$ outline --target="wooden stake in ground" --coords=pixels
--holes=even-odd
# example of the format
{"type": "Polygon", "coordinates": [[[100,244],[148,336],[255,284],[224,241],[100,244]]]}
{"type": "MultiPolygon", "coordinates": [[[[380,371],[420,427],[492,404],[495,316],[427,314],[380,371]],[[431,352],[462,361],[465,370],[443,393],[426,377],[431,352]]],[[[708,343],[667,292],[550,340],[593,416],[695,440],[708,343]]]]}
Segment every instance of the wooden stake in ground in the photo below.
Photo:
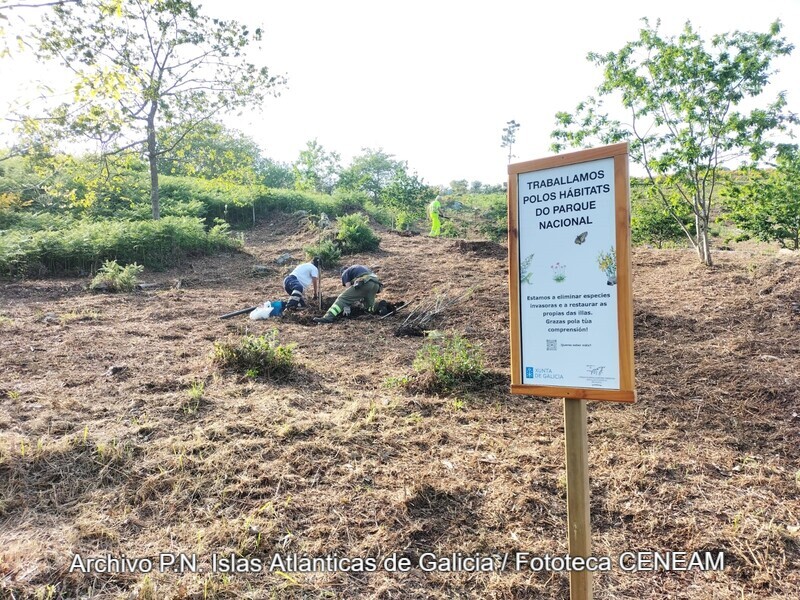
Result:
{"type": "MultiPolygon", "coordinates": [[[[511,393],[516,394],[564,398],[564,407],[568,510],[567,518],[569,553],[574,559],[591,557],[591,542],[588,475],[587,400],[635,402],[630,234],[630,180],[628,172],[628,143],[624,142],[509,165],[508,198],[510,331],[511,335],[511,393]],[[584,232],[575,227],[576,238],[554,231],[547,233],[538,231],[551,227],[538,217],[547,213],[531,204],[542,200],[535,192],[545,181],[552,197],[569,198],[573,181],[599,176],[599,172],[610,174],[592,200],[605,215],[584,232]],[[575,308],[579,303],[544,304],[538,302],[581,298],[609,298],[592,306],[616,306],[614,310],[592,312],[592,319],[583,319],[579,328],[552,328],[547,308],[575,308]],[[584,258],[570,263],[572,294],[560,295],[564,289],[564,244],[582,246],[588,236],[598,248],[609,248],[596,255],[583,253],[584,258]],[[547,264],[554,265],[552,281],[541,273],[547,264]],[[605,286],[595,267],[605,276],[605,286]],[[605,330],[600,319],[606,319],[605,330]]],[[[593,593],[592,572],[585,569],[570,572],[570,599],[591,600],[593,593]]]]}
{"type": "Polygon", "coordinates": [[[322,270],[321,265],[318,269],[318,286],[317,290],[318,298],[318,306],[320,313],[322,310],[322,290],[321,286],[322,274],[322,270]]]}
{"type": "MultiPolygon", "coordinates": [[[[588,460],[587,408],[585,400],[564,398],[565,445],[567,486],[567,512],[568,548],[570,556],[588,558],[591,554],[590,500],[588,460]]],[[[570,570],[570,600],[591,600],[593,596],[592,572],[587,570],[579,571],[570,570]]]]}

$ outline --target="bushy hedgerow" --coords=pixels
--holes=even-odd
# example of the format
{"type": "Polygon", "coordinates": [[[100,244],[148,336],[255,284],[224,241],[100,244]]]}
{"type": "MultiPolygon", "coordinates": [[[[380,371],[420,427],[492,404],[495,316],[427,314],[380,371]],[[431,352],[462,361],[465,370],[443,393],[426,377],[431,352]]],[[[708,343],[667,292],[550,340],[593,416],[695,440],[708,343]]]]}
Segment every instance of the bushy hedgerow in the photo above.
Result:
{"type": "Polygon", "coordinates": [[[162,201],[165,211],[169,210],[170,204],[178,204],[192,202],[200,203],[204,208],[203,215],[209,224],[216,219],[223,219],[234,227],[248,227],[253,225],[253,220],[272,212],[295,212],[301,210],[316,214],[323,212],[334,215],[341,214],[353,199],[337,198],[322,194],[270,188],[260,185],[242,185],[185,177],[164,177],[160,189],[162,201]]]}
{"type": "Polygon", "coordinates": [[[137,263],[150,268],[159,269],[175,264],[189,255],[208,254],[221,249],[234,249],[240,246],[240,239],[230,235],[228,224],[223,223],[206,230],[202,220],[189,217],[166,217],[157,221],[126,221],[110,220],[97,222],[77,221],[67,229],[33,231],[17,229],[0,232],[0,276],[7,277],[38,275],[50,273],[79,274],[93,272],[106,260],[115,260],[124,264],[137,263]]]}

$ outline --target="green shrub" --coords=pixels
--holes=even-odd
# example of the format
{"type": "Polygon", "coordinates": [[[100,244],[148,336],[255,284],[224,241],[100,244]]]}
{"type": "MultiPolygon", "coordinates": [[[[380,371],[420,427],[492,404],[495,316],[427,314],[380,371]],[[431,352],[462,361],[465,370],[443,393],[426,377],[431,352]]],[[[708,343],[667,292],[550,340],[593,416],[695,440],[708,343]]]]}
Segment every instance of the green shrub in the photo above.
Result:
{"type": "Polygon", "coordinates": [[[375,250],[379,247],[380,239],[377,237],[369,226],[367,216],[360,214],[353,214],[340,217],[338,220],[338,232],[336,238],[337,243],[341,250],[342,254],[351,254],[375,250]]]}
{"type": "Polygon", "coordinates": [[[18,230],[37,231],[66,229],[74,226],[77,220],[68,214],[56,214],[48,212],[27,212],[19,210],[6,210],[0,209],[0,230],[18,230]]]}
{"type": "Polygon", "coordinates": [[[365,212],[376,222],[388,228],[393,228],[395,223],[395,214],[388,208],[379,204],[375,204],[371,202],[367,202],[365,208],[365,212]]]}
{"type": "Polygon", "coordinates": [[[341,252],[334,242],[330,240],[322,240],[319,244],[303,248],[309,258],[318,257],[320,260],[320,266],[325,269],[334,267],[339,264],[341,256],[341,252]]]}
{"type": "Polygon", "coordinates": [[[334,210],[334,214],[342,215],[360,211],[364,211],[369,198],[367,194],[361,191],[337,189],[333,192],[332,201],[334,210]]]}
{"type": "Polygon", "coordinates": [[[357,205],[359,201],[351,197],[335,198],[325,194],[268,188],[262,185],[243,185],[217,180],[206,180],[189,177],[163,177],[160,189],[165,214],[171,214],[171,206],[186,206],[193,202],[198,203],[203,207],[203,214],[209,226],[215,219],[223,219],[234,227],[249,227],[253,225],[253,220],[273,212],[293,212],[301,210],[316,214],[323,212],[336,215],[341,214],[350,207],[357,205]]]}
{"type": "Polygon", "coordinates": [[[487,201],[488,206],[479,212],[478,225],[478,230],[485,236],[492,241],[501,242],[507,240],[508,228],[507,201],[505,195],[492,195],[487,201]]]}
{"type": "Polygon", "coordinates": [[[430,393],[447,392],[465,383],[477,383],[485,377],[484,360],[482,351],[463,337],[457,334],[453,334],[443,338],[439,343],[427,342],[418,352],[413,364],[414,375],[408,380],[408,387],[420,391],[430,393]]]}
{"type": "MultiPolygon", "coordinates": [[[[686,236],[678,223],[665,205],[657,189],[648,183],[633,179],[631,183],[631,230],[632,242],[637,245],[644,244],[651,244],[659,248],[679,243],[685,240],[686,236]]],[[[690,212],[686,204],[668,190],[664,189],[673,210],[680,218],[682,223],[691,231],[694,227],[690,212]]]]}
{"type": "Polygon", "coordinates": [[[395,229],[398,231],[406,231],[411,230],[414,225],[416,224],[417,220],[413,214],[408,212],[401,211],[396,214],[395,223],[395,229]]]}
{"type": "Polygon", "coordinates": [[[287,375],[291,372],[294,366],[293,361],[293,344],[281,346],[278,342],[278,330],[273,330],[268,334],[258,336],[246,335],[234,343],[220,342],[214,342],[213,361],[222,368],[250,377],[276,378],[287,375]]]}
{"type": "Polygon", "coordinates": [[[0,276],[28,276],[43,273],[82,273],[94,271],[106,260],[116,260],[122,264],[138,263],[149,268],[160,269],[178,263],[187,256],[211,253],[215,251],[241,247],[241,241],[230,236],[227,223],[218,224],[206,231],[202,220],[189,217],[165,217],[157,221],[106,221],[98,222],[76,221],[67,229],[34,231],[16,229],[0,232],[0,276]]]}
{"type": "Polygon", "coordinates": [[[181,407],[185,415],[193,415],[199,411],[201,403],[204,399],[205,387],[205,382],[195,380],[191,385],[187,391],[187,399],[184,400],[181,407]]]}
{"type": "Polygon", "coordinates": [[[119,265],[114,259],[109,261],[105,261],[91,282],[89,288],[95,291],[120,292],[129,292],[135,289],[137,282],[137,276],[143,271],[144,267],[135,263],[124,266],[119,265]]]}
{"type": "Polygon", "coordinates": [[[440,237],[454,238],[465,237],[464,232],[460,231],[457,226],[452,219],[444,219],[441,224],[440,237]]]}

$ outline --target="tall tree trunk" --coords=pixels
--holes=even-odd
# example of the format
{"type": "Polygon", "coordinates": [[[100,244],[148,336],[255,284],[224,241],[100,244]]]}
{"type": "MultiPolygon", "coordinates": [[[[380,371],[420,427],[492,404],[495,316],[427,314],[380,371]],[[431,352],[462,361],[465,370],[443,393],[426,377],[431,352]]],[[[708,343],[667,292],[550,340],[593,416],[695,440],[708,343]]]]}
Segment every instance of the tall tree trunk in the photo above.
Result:
{"type": "Polygon", "coordinates": [[[696,229],[696,246],[698,253],[701,262],[707,266],[713,266],[713,261],[711,255],[711,251],[709,242],[708,225],[707,221],[701,215],[695,215],[696,229]]]}
{"type": "Polygon", "coordinates": [[[157,104],[153,101],[147,118],[147,149],[149,165],[151,185],[151,197],[152,215],[154,220],[158,220],[160,216],[159,188],[157,162],[156,143],[155,118],[157,110],[157,104]]]}

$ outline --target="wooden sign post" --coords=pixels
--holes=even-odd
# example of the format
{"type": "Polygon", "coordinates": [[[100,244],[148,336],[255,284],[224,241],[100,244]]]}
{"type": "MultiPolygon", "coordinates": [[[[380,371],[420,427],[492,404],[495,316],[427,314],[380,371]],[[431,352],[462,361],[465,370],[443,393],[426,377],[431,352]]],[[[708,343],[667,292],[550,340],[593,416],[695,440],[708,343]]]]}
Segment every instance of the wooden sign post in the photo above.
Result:
{"type": "MultiPolygon", "coordinates": [[[[590,557],[591,551],[588,462],[587,400],[635,402],[629,199],[628,144],[623,143],[508,165],[509,273],[511,333],[511,393],[564,398],[565,444],[567,480],[567,523],[570,556],[590,557]]],[[[570,571],[571,600],[592,599],[591,571],[570,571]]]]}

